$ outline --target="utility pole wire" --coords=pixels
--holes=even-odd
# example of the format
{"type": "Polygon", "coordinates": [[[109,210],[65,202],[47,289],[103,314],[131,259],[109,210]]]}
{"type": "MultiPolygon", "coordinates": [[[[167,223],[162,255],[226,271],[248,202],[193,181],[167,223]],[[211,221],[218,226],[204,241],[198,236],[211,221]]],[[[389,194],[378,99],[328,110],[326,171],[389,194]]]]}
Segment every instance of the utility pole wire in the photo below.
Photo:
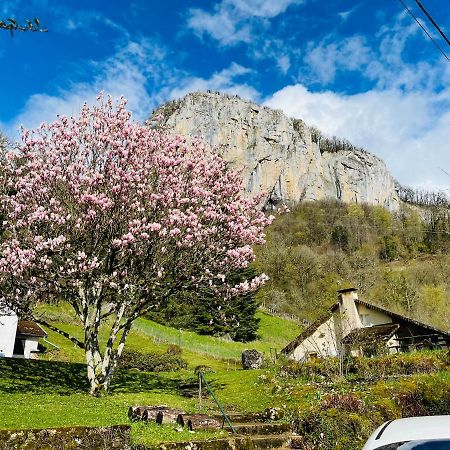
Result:
{"type": "Polygon", "coordinates": [[[426,29],[420,22],[413,13],[402,0],[399,0],[399,1],[407,11],[413,18],[426,34],[433,43],[443,55],[448,62],[450,63],[450,59],[433,38],[426,29]]]}
{"type": "Polygon", "coordinates": [[[419,0],[415,0],[418,5],[437,30],[445,40],[450,47],[450,40],[449,40],[441,29],[424,7],[419,0]]]}
{"type": "Polygon", "coordinates": [[[440,167],[438,167],[438,168],[450,178],[450,174],[445,170],[440,167]]]}

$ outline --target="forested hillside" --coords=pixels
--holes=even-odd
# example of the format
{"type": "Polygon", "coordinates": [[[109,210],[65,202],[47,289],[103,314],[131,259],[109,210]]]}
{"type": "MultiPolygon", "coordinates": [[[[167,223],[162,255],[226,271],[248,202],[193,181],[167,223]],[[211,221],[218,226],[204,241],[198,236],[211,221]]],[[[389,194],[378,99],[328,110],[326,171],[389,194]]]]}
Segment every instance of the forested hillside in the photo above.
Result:
{"type": "Polygon", "coordinates": [[[267,245],[257,249],[256,269],[269,275],[271,280],[256,294],[261,304],[282,312],[291,313],[310,320],[318,316],[338,298],[335,290],[352,286],[359,288],[361,298],[434,325],[445,330],[450,329],[450,211],[447,205],[431,205],[420,207],[403,205],[397,213],[392,213],[381,207],[325,201],[298,204],[290,213],[278,217],[267,231],[267,245]]]}

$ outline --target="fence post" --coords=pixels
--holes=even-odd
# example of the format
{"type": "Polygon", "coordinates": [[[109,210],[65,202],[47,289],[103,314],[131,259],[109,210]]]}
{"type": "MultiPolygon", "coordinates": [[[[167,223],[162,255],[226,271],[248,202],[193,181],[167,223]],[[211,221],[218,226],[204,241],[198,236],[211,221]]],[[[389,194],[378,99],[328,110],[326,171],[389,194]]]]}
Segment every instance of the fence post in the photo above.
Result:
{"type": "Polygon", "coordinates": [[[201,414],[202,410],[202,376],[200,371],[199,374],[199,392],[198,396],[199,400],[199,411],[201,414]]]}

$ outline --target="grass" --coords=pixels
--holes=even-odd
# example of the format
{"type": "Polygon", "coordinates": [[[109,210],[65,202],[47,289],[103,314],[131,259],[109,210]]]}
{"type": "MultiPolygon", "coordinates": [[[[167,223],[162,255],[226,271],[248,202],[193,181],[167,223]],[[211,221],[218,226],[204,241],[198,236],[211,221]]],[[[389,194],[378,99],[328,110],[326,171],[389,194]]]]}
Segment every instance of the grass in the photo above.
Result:
{"type": "MultiPolygon", "coordinates": [[[[257,315],[260,320],[259,339],[246,343],[229,341],[221,338],[197,334],[193,332],[179,330],[165,326],[144,318],[137,319],[125,345],[127,349],[145,353],[164,352],[170,344],[179,345],[183,350],[183,357],[191,368],[201,365],[207,365],[218,371],[236,369],[240,360],[242,351],[251,348],[257,349],[268,356],[273,352],[277,352],[300,333],[300,327],[293,322],[267,314],[259,311],[257,315]]],[[[45,317],[47,321],[81,340],[83,336],[81,325],[77,321],[69,305],[61,304],[57,305],[47,305],[39,307],[37,312],[45,317]]],[[[58,347],[57,349],[48,344],[44,344],[51,350],[44,359],[83,363],[84,359],[84,352],[60,334],[47,330],[49,336],[47,340],[58,347]]],[[[105,343],[107,338],[106,329],[101,329],[101,341],[105,343]]]]}
{"type": "Polygon", "coordinates": [[[202,440],[225,437],[228,436],[228,432],[222,430],[214,431],[207,430],[209,431],[202,430],[191,432],[186,429],[180,430],[180,428],[176,429],[172,426],[168,425],[159,426],[153,423],[138,423],[133,425],[131,433],[132,439],[135,443],[137,443],[149,446],[160,444],[162,442],[182,442],[196,440],[202,440]]]}
{"type": "MultiPolygon", "coordinates": [[[[118,371],[109,395],[95,398],[86,393],[88,388],[84,364],[43,361],[19,360],[5,358],[0,361],[0,429],[16,429],[47,428],[69,426],[103,426],[117,424],[129,424],[127,413],[129,405],[156,405],[165,404],[191,413],[198,412],[196,378],[192,371],[184,371],[177,373],[140,373],[124,370],[118,371]]],[[[209,374],[208,379],[217,396],[228,411],[260,411],[272,405],[270,394],[259,381],[260,371],[239,371],[209,374]]],[[[132,423],[132,436],[136,443],[155,443],[167,440],[190,440],[193,436],[185,432],[175,432],[172,427],[159,427],[148,425],[132,423]]],[[[204,412],[219,413],[211,398],[205,398],[203,402],[204,412]]],[[[217,432],[197,432],[194,439],[208,438],[217,436],[217,432]]]]}
{"type": "Polygon", "coordinates": [[[195,349],[195,352],[221,359],[240,359],[242,351],[249,348],[254,348],[264,353],[269,354],[271,350],[278,351],[299,334],[300,330],[299,326],[293,322],[266,314],[258,311],[257,316],[260,320],[259,335],[259,339],[248,343],[234,342],[215,337],[200,335],[193,332],[177,330],[143,318],[137,320],[134,326],[135,330],[152,339],[157,343],[166,343],[179,345],[182,348],[188,350],[195,349]]]}
{"type": "MultiPolygon", "coordinates": [[[[182,356],[188,363],[189,369],[175,373],[148,373],[119,369],[112,385],[110,394],[97,398],[87,395],[88,387],[83,350],[59,334],[47,329],[48,337],[43,343],[49,350],[41,361],[2,359],[0,364],[0,429],[50,428],[68,426],[101,426],[130,423],[127,416],[128,407],[132,405],[166,405],[182,409],[189,413],[198,412],[197,379],[193,369],[200,364],[211,367],[215,372],[207,374],[207,380],[227,412],[259,412],[273,405],[272,393],[259,378],[263,371],[239,371],[241,352],[252,347],[268,354],[273,348],[278,351],[299,333],[299,327],[291,322],[259,312],[260,324],[260,339],[249,343],[230,342],[219,338],[198,335],[192,332],[180,331],[142,318],[137,321],[127,340],[126,348],[144,353],[165,352],[169,344],[178,344],[182,349],[182,356]]],[[[135,443],[153,445],[163,441],[176,441],[193,440],[193,435],[187,431],[176,432],[173,426],[160,427],[153,424],[132,423],[132,437],[135,443]]],[[[37,312],[49,322],[81,340],[83,336],[82,329],[68,304],[40,306],[37,312]]],[[[202,400],[203,412],[219,413],[217,407],[211,398],[207,397],[202,400]]],[[[195,432],[195,440],[222,436],[223,432],[208,432],[195,432]]],[[[106,343],[107,329],[101,329],[101,341],[106,343]]]]}

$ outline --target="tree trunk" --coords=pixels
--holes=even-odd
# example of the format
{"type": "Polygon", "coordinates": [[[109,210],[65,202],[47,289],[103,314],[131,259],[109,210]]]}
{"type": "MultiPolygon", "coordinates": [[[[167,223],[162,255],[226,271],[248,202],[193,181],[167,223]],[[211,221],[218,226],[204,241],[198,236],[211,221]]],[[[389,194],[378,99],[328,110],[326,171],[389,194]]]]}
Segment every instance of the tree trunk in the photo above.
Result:
{"type": "Polygon", "coordinates": [[[89,301],[86,297],[86,292],[83,290],[83,303],[84,319],[85,353],[87,368],[87,374],[90,385],[90,391],[91,395],[98,395],[103,383],[102,364],[102,357],[100,351],[98,339],[100,320],[100,303],[89,301]]]}
{"type": "Polygon", "coordinates": [[[106,350],[102,366],[102,372],[104,377],[103,384],[103,388],[105,392],[107,392],[118,364],[118,361],[122,353],[125,343],[127,337],[131,328],[133,321],[127,321],[123,328],[121,337],[118,345],[116,351],[112,350],[113,345],[118,333],[114,333],[115,329],[112,330],[110,338],[108,342],[112,341],[111,346],[111,351],[106,350]]]}
{"type": "MultiPolygon", "coordinates": [[[[90,385],[90,394],[96,396],[98,395],[101,389],[103,384],[102,361],[101,355],[99,350],[97,336],[90,335],[90,337],[86,336],[85,345],[85,353],[87,368],[87,374],[90,385]]],[[[89,331],[85,330],[85,335],[87,335],[89,331]]]]}
{"type": "Polygon", "coordinates": [[[85,353],[87,368],[87,374],[90,385],[90,394],[95,396],[99,395],[101,391],[107,392],[114,374],[128,335],[135,317],[133,316],[126,318],[124,314],[129,303],[124,300],[115,312],[115,318],[111,327],[105,351],[103,355],[101,353],[98,338],[101,319],[102,292],[102,288],[93,288],[89,290],[84,286],[80,286],[79,293],[82,305],[82,314],[84,326],[85,344],[85,353]],[[120,336],[119,343],[115,349],[116,342],[120,336]]]}

